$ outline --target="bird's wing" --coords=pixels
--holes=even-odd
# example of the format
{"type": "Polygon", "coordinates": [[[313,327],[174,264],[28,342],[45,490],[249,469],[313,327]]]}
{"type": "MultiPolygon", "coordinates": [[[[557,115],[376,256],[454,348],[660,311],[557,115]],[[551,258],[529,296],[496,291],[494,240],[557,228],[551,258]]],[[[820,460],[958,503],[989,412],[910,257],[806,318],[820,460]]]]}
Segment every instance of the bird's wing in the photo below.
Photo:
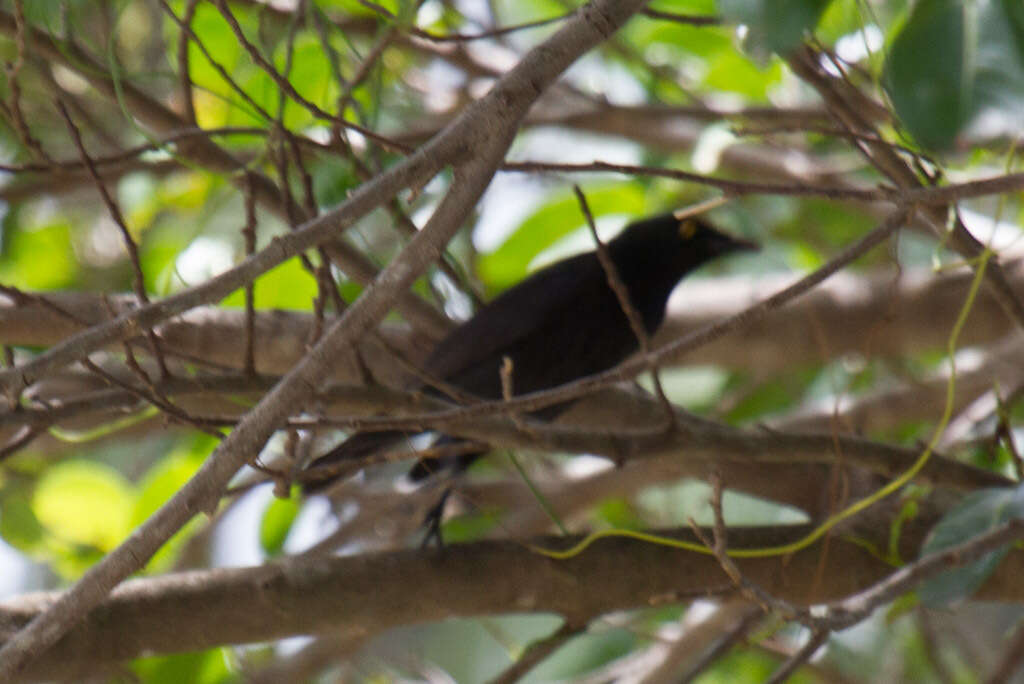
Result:
{"type": "Polygon", "coordinates": [[[490,360],[512,347],[524,337],[541,328],[553,316],[560,316],[576,302],[582,294],[604,282],[605,276],[594,254],[585,253],[562,261],[534,274],[511,288],[477,312],[475,316],[454,330],[440,342],[423,365],[427,373],[441,379],[450,379],[467,369],[490,360]]]}
{"type": "Polygon", "coordinates": [[[304,492],[308,494],[316,493],[324,490],[339,480],[347,477],[365,466],[364,459],[377,452],[391,448],[408,438],[410,434],[400,431],[384,431],[356,433],[330,451],[311,462],[306,468],[301,479],[304,492]]]}

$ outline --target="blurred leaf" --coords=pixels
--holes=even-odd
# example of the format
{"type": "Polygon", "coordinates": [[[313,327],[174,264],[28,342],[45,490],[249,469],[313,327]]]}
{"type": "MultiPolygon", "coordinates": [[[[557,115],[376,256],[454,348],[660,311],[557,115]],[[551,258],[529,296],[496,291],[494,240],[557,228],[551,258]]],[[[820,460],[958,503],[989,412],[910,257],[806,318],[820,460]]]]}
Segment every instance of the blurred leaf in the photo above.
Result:
{"type": "Polygon", "coordinates": [[[887,623],[891,624],[920,607],[920,597],[915,593],[908,593],[896,598],[888,607],[885,612],[885,619],[887,623]]]}
{"type": "Polygon", "coordinates": [[[747,34],[744,40],[744,47],[759,59],[765,59],[772,53],[784,55],[801,43],[806,33],[813,30],[831,0],[718,0],[719,11],[727,21],[747,26],[747,34]]]}
{"type": "MultiPolygon", "coordinates": [[[[479,276],[490,293],[500,292],[527,276],[528,265],[538,254],[564,236],[585,225],[585,220],[575,195],[571,192],[562,192],[524,221],[520,226],[498,249],[481,257],[477,265],[479,276]]],[[[610,214],[622,214],[629,217],[643,215],[648,208],[643,187],[637,183],[624,183],[597,189],[590,187],[584,189],[589,207],[595,218],[610,214]]]]}
{"type": "Polygon", "coordinates": [[[338,291],[343,300],[347,303],[352,303],[362,294],[364,287],[360,284],[354,281],[345,280],[338,284],[338,291]]]}
{"type": "Polygon", "coordinates": [[[179,684],[186,682],[193,684],[216,684],[235,680],[227,663],[233,658],[229,649],[218,648],[205,651],[167,655],[137,659],[131,663],[131,669],[141,681],[147,684],[179,684]]]}
{"type": "Polygon", "coordinates": [[[172,288],[177,258],[188,245],[191,236],[179,230],[173,231],[161,231],[157,230],[155,235],[144,240],[140,248],[140,261],[145,278],[147,290],[162,295],[168,295],[172,288]]]}
{"type": "MultiPolygon", "coordinates": [[[[763,682],[768,680],[779,664],[769,653],[747,650],[733,650],[715,662],[698,681],[702,684],[723,684],[727,682],[763,682]]],[[[786,679],[787,684],[801,684],[813,680],[798,673],[786,679]]]]}
{"type": "Polygon", "coordinates": [[[1017,0],[990,0],[978,4],[978,36],[975,44],[977,51],[973,64],[975,68],[969,125],[978,128],[977,135],[987,138],[1005,135],[1016,135],[1024,124],[1024,4],[1017,0]]]}
{"type": "MultiPolygon", "coordinates": [[[[774,378],[770,381],[761,383],[753,389],[746,392],[727,413],[726,417],[729,422],[743,422],[763,417],[768,414],[780,412],[790,407],[801,398],[803,394],[818,376],[820,369],[813,368],[789,372],[783,377],[774,378]]],[[[737,378],[735,382],[740,386],[749,387],[746,381],[737,378]]]]}
{"type": "MultiPolygon", "coordinates": [[[[318,4],[324,7],[331,7],[346,15],[381,18],[379,13],[358,0],[321,0],[318,4]]],[[[400,0],[374,0],[374,5],[378,5],[392,14],[397,14],[400,9],[400,0]]]]}
{"type": "MultiPolygon", "coordinates": [[[[255,294],[254,299],[256,308],[261,309],[278,308],[276,309],[311,310],[313,300],[317,295],[317,287],[313,276],[305,270],[297,258],[293,258],[262,275],[255,283],[255,294]]],[[[222,306],[244,308],[244,291],[237,290],[222,301],[222,306]]]]}
{"type": "Polygon", "coordinates": [[[44,529],[33,511],[30,499],[26,493],[22,491],[11,492],[14,487],[4,488],[0,497],[0,537],[14,548],[31,554],[43,539],[44,529]]]}
{"type": "Polygon", "coordinates": [[[331,207],[338,205],[347,199],[347,194],[350,189],[358,185],[358,180],[354,173],[350,164],[338,157],[331,157],[318,161],[312,168],[315,199],[320,206],[331,207]]]}
{"type": "MultiPolygon", "coordinates": [[[[304,98],[323,109],[331,107],[331,102],[338,94],[331,73],[330,65],[319,40],[315,35],[301,34],[295,41],[288,80],[304,98]]],[[[289,98],[285,110],[284,125],[291,130],[307,126],[315,120],[313,114],[305,107],[289,98]]],[[[275,61],[280,73],[284,73],[286,57],[284,52],[287,45],[283,45],[275,61]]],[[[275,102],[270,111],[277,113],[277,106],[275,102]]],[[[275,92],[281,90],[275,85],[275,92]]]]}
{"type": "MultiPolygon", "coordinates": [[[[664,21],[638,21],[627,23],[620,33],[628,36],[633,43],[642,49],[650,50],[652,46],[659,46],[653,56],[660,57],[662,53],[657,51],[666,50],[665,56],[673,55],[681,59],[694,56],[709,57],[726,52],[733,52],[732,27],[721,27],[693,26],[681,23],[664,21]]],[[[704,10],[689,8],[681,11],[697,14],[715,15],[714,3],[705,3],[709,6],[704,10]]],[[[669,11],[663,2],[657,8],[669,11]]]]}
{"type": "Polygon", "coordinates": [[[820,18],[814,32],[817,38],[827,44],[833,44],[841,38],[859,33],[864,29],[866,24],[881,16],[883,10],[888,8],[872,8],[872,17],[865,17],[862,6],[855,2],[843,1],[830,2],[820,18]]]}
{"type": "Polygon", "coordinates": [[[991,136],[1017,129],[1024,121],[1024,14],[1018,2],[993,0],[988,2],[962,3],[956,0],[923,0],[915,5],[910,17],[892,42],[885,68],[883,82],[901,121],[920,144],[927,148],[940,150],[950,147],[959,133],[970,123],[985,119],[981,124],[989,129],[982,133],[991,136]]]}
{"type": "MultiPolygon", "coordinates": [[[[268,123],[264,116],[276,117],[280,98],[280,89],[268,73],[257,66],[248,64],[240,67],[234,80],[240,88],[259,109],[255,108],[237,93],[229,97],[233,105],[229,110],[226,122],[228,125],[265,127],[268,123]]],[[[305,117],[304,122],[308,123],[310,117],[305,117]]],[[[301,116],[301,112],[296,112],[296,116],[301,116]]]]}
{"type": "Polygon", "coordinates": [[[539,666],[533,670],[521,681],[531,683],[550,682],[574,679],[582,676],[638,648],[641,642],[640,637],[629,630],[620,628],[603,631],[592,631],[571,640],[557,651],[555,655],[547,659],[539,666]]]}
{"type": "Polygon", "coordinates": [[[272,499],[264,511],[260,525],[259,536],[261,547],[268,556],[275,556],[280,554],[292,525],[300,509],[298,492],[293,492],[293,498],[286,499],[276,498],[272,499]]]}
{"type": "MultiPolygon", "coordinates": [[[[189,209],[201,209],[208,200],[212,189],[222,180],[214,174],[195,172],[175,173],[164,178],[158,186],[159,199],[167,208],[176,210],[189,209]]],[[[226,140],[239,138],[224,138],[226,140]]]]}
{"type": "MultiPolygon", "coordinates": [[[[197,438],[186,440],[148,470],[138,483],[138,494],[132,512],[131,525],[136,526],[143,522],[180,490],[195,473],[215,446],[215,440],[206,435],[197,438]]],[[[200,517],[195,517],[166,542],[148,563],[146,568],[147,572],[157,572],[169,569],[176,559],[181,547],[197,530],[204,520],[200,517]]]]}
{"type": "MultiPolygon", "coordinates": [[[[1011,519],[1024,516],[1024,487],[983,490],[970,494],[955,508],[947,513],[932,530],[921,551],[922,557],[968,541],[974,537],[998,526],[1011,519]]],[[[972,595],[994,571],[1008,551],[1008,547],[990,553],[975,562],[952,569],[930,579],[921,586],[918,592],[923,603],[932,607],[940,607],[972,595]]]]}
{"type": "Polygon", "coordinates": [[[956,0],[923,0],[916,4],[911,16],[890,47],[883,81],[900,119],[922,145],[932,148],[944,147],[950,143],[966,120],[969,94],[965,81],[971,75],[963,73],[964,41],[963,5],[956,0]]]}
{"type": "MultiPolygon", "coordinates": [[[[216,128],[227,124],[232,111],[231,105],[227,97],[202,90],[197,90],[193,97],[197,122],[203,128],[216,128]]],[[[247,125],[259,125],[259,121],[250,117],[243,123],[247,125]]]]}
{"type": "Polygon", "coordinates": [[[152,175],[145,173],[132,173],[123,177],[117,184],[117,201],[121,209],[133,239],[137,241],[144,229],[148,227],[154,219],[161,206],[157,196],[157,183],[152,175]]]}
{"type": "Polygon", "coordinates": [[[499,521],[499,517],[493,512],[484,512],[477,514],[462,515],[446,520],[442,525],[442,536],[446,543],[458,543],[478,540],[495,527],[499,521]]]}
{"type": "Polygon", "coordinates": [[[113,548],[125,538],[132,528],[132,513],[135,497],[132,485],[116,469],[91,461],[76,460],[55,464],[44,472],[33,494],[32,510],[42,525],[58,539],[107,551],[113,548]]]}
{"type": "Polygon", "coordinates": [[[841,249],[866,234],[876,225],[877,219],[859,208],[835,203],[816,198],[809,198],[796,205],[788,220],[781,221],[773,226],[773,236],[792,241],[799,245],[812,246],[826,255],[841,249]]]}
{"type": "MultiPolygon", "coordinates": [[[[243,54],[244,48],[236,39],[229,26],[220,13],[212,4],[199,3],[196,7],[190,26],[193,32],[214,61],[231,75],[243,54]]],[[[227,96],[232,94],[231,86],[225,82],[215,66],[214,67],[193,40],[188,43],[191,81],[197,86],[197,92],[207,91],[227,96]]],[[[166,35],[176,42],[180,32],[177,24],[169,17],[165,21],[166,35]]],[[[236,8],[232,10],[244,27],[247,13],[236,8]]],[[[180,7],[175,10],[179,17],[182,11],[180,7]]]]}
{"type": "Polygon", "coordinates": [[[731,50],[708,60],[708,68],[704,81],[709,88],[746,95],[752,98],[763,99],[767,97],[769,91],[780,79],[783,72],[781,62],[777,61],[760,68],[744,56],[731,50]]]}
{"type": "Polygon", "coordinates": [[[27,22],[52,27],[59,26],[61,23],[62,15],[66,9],[61,3],[39,2],[25,3],[23,11],[27,22]]]}
{"type": "Polygon", "coordinates": [[[2,251],[0,255],[0,282],[24,289],[50,290],[65,287],[74,282],[78,269],[71,242],[71,222],[63,215],[50,215],[34,226],[27,210],[11,212],[4,224],[2,251]]]}
{"type": "Polygon", "coordinates": [[[616,528],[640,530],[646,527],[645,521],[631,501],[620,497],[603,500],[597,507],[596,512],[599,519],[611,526],[616,528]]]}
{"type": "Polygon", "coordinates": [[[201,464],[188,456],[180,454],[172,454],[153,466],[145,475],[139,483],[139,493],[132,515],[133,523],[138,524],[144,521],[180,489],[195,472],[201,464]]]}

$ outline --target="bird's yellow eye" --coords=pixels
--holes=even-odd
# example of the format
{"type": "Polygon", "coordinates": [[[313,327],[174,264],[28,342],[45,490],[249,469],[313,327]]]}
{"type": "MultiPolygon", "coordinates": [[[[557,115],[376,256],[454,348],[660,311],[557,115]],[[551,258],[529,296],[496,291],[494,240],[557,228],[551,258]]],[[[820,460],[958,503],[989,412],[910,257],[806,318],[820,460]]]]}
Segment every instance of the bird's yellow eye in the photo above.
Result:
{"type": "Polygon", "coordinates": [[[697,229],[697,225],[695,221],[687,219],[680,222],[678,228],[679,235],[684,239],[689,240],[695,236],[697,229]]]}

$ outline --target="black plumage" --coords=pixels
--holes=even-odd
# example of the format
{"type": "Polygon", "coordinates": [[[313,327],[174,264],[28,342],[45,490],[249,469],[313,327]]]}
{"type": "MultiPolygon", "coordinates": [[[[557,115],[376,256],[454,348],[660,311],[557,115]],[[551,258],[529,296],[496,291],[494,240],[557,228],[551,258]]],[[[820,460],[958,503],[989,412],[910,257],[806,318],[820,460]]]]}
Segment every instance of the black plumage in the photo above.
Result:
{"type": "MultiPolygon", "coordinates": [[[[501,369],[504,357],[511,359],[514,394],[522,394],[550,388],[614,367],[639,348],[639,342],[595,252],[587,252],[543,268],[500,295],[440,341],[423,365],[424,372],[467,394],[484,399],[502,398],[501,369]]],[[[685,275],[712,259],[731,252],[755,248],[755,244],[723,234],[704,220],[664,214],[632,224],[607,245],[607,252],[647,333],[651,336],[662,323],[669,294],[685,275]]],[[[358,433],[310,465],[304,475],[306,492],[317,491],[334,481],[340,463],[352,462],[402,441],[407,435],[400,431],[358,433]]],[[[415,481],[430,473],[438,464],[422,461],[409,474],[415,481]]],[[[481,454],[475,453],[460,456],[454,466],[460,470],[481,454]]],[[[544,417],[554,417],[564,405],[545,410],[544,417]]]]}

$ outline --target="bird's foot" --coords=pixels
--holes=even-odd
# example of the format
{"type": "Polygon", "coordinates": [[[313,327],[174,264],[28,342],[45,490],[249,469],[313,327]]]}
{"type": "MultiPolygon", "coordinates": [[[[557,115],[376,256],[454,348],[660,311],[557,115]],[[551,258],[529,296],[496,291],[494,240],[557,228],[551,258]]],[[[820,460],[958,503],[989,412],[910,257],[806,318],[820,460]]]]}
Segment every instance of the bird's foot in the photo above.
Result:
{"type": "Polygon", "coordinates": [[[425,533],[419,548],[427,548],[435,544],[438,549],[444,548],[444,542],[441,527],[443,521],[445,508],[448,500],[453,490],[450,486],[445,489],[437,503],[430,508],[424,517],[423,528],[425,533]]]}

